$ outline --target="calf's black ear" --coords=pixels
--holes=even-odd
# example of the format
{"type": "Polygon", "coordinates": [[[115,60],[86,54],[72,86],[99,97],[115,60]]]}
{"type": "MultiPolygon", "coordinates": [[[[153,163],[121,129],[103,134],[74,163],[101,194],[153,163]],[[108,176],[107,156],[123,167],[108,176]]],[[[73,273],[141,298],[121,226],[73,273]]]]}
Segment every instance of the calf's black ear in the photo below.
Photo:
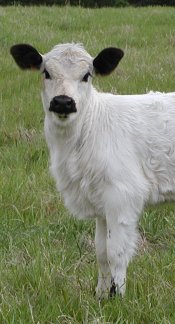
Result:
{"type": "Polygon", "coordinates": [[[30,45],[26,44],[18,44],[11,47],[10,52],[18,66],[22,69],[39,69],[41,65],[42,61],[42,57],[36,49],[30,45]]]}
{"type": "Polygon", "coordinates": [[[96,74],[105,75],[107,75],[111,73],[117,66],[119,62],[122,58],[124,54],[124,53],[121,49],[110,47],[108,48],[106,48],[99,53],[95,58],[93,61],[93,64],[96,74]]]}

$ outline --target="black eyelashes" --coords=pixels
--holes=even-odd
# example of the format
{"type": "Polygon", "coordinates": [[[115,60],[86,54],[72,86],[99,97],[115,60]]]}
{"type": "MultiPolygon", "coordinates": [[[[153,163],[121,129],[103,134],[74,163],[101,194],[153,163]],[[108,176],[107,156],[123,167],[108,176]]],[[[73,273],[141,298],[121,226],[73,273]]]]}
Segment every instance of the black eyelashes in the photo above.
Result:
{"type": "MultiPolygon", "coordinates": [[[[82,79],[82,82],[87,82],[88,80],[89,76],[92,76],[90,72],[87,72],[82,79]]],[[[44,69],[42,73],[45,75],[45,79],[51,79],[49,72],[45,69],[44,69]]]]}
{"type": "Polygon", "coordinates": [[[89,76],[93,76],[89,73],[91,72],[87,72],[84,76],[82,80],[83,82],[87,82],[89,77],[89,76]]]}
{"type": "Polygon", "coordinates": [[[50,75],[46,69],[45,68],[43,72],[45,75],[45,79],[51,79],[50,75]]]}

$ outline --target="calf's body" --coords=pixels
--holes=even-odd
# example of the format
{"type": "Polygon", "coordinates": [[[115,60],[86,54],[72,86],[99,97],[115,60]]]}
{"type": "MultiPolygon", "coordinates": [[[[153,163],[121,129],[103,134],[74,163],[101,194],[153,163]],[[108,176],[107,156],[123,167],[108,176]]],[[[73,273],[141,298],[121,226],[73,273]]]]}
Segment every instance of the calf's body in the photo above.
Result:
{"type": "Polygon", "coordinates": [[[137,221],[146,203],[154,203],[175,199],[175,94],[150,94],[134,96],[116,96],[98,93],[94,91],[95,106],[93,102],[93,95],[87,106],[87,113],[81,123],[74,123],[70,129],[58,130],[56,124],[54,129],[53,121],[47,115],[45,122],[45,134],[50,149],[52,174],[56,180],[58,189],[63,195],[65,204],[72,214],[81,218],[97,218],[96,241],[97,257],[100,269],[99,282],[97,289],[100,296],[110,287],[111,275],[120,292],[123,293],[125,288],[126,268],[129,261],[134,253],[138,239],[137,230],[137,221]]]}
{"type": "MultiPolygon", "coordinates": [[[[117,65],[122,56],[120,50],[116,51],[110,49],[102,51],[94,60],[80,45],[66,44],[55,47],[50,53],[41,56],[38,52],[38,61],[43,61],[36,67],[51,78],[46,78],[42,97],[45,113],[45,134],[50,152],[50,169],[56,181],[57,187],[62,194],[66,206],[74,216],[84,219],[89,218],[96,218],[96,232],[95,239],[97,259],[99,267],[99,276],[96,291],[99,298],[117,292],[124,294],[125,289],[127,266],[135,252],[138,240],[137,221],[146,203],[155,203],[170,200],[175,200],[175,93],[151,93],[143,95],[115,95],[97,92],[91,84],[91,76],[95,73],[106,74],[117,65]],[[64,97],[66,104],[62,104],[64,97]],[[61,97],[61,108],[59,102],[61,97]]],[[[24,45],[16,45],[12,50],[12,54],[20,67],[25,68],[25,63],[24,52],[24,45]]],[[[26,69],[31,64],[27,60],[26,69]]],[[[28,47],[28,51],[32,49],[28,47]]]]}

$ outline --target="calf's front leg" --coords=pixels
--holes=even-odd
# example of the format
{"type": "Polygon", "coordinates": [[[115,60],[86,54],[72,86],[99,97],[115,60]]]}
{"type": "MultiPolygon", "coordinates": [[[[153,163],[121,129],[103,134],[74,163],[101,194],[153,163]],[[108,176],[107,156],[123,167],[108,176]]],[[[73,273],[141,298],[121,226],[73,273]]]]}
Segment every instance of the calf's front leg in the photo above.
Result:
{"type": "Polygon", "coordinates": [[[109,296],[111,281],[111,273],[107,257],[107,244],[106,246],[107,240],[107,231],[106,220],[100,217],[96,219],[96,227],[95,240],[96,252],[98,267],[99,267],[98,282],[96,289],[96,294],[99,299],[107,298],[109,296]]]}
{"type": "Polygon", "coordinates": [[[127,267],[129,262],[134,254],[138,240],[138,236],[136,228],[136,224],[134,222],[130,223],[127,223],[120,221],[120,217],[114,216],[116,217],[107,217],[107,255],[109,266],[111,271],[112,279],[110,293],[111,296],[116,294],[124,295],[126,286],[126,277],[127,267]]]}

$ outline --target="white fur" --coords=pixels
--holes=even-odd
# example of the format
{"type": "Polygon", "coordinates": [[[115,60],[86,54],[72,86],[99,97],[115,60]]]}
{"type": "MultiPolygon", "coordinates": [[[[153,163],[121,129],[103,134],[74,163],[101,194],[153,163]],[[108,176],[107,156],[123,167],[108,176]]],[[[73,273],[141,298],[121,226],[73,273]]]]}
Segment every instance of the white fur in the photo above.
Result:
{"type": "Polygon", "coordinates": [[[57,187],[62,194],[66,206],[75,217],[82,218],[96,218],[96,249],[99,268],[99,277],[96,292],[100,298],[110,291],[111,276],[119,293],[123,294],[125,290],[126,274],[127,266],[135,251],[138,239],[137,224],[138,219],[146,203],[155,203],[168,200],[175,200],[175,93],[152,93],[141,95],[114,95],[107,93],[99,93],[92,86],[90,77],[88,83],[82,82],[83,75],[89,71],[93,73],[93,60],[90,56],[80,45],[70,44],[56,46],[50,53],[43,56],[43,65],[51,75],[52,80],[45,80],[42,96],[45,113],[45,134],[50,152],[50,169],[56,181],[57,187]],[[57,114],[49,111],[50,100],[56,95],[67,95],[75,100],[77,112],[71,115],[65,120],[60,119],[57,114]]]}

